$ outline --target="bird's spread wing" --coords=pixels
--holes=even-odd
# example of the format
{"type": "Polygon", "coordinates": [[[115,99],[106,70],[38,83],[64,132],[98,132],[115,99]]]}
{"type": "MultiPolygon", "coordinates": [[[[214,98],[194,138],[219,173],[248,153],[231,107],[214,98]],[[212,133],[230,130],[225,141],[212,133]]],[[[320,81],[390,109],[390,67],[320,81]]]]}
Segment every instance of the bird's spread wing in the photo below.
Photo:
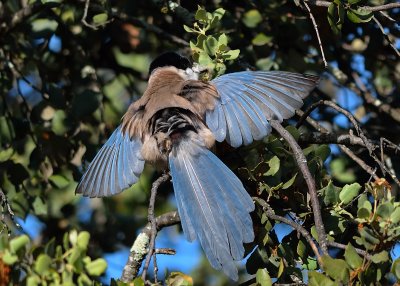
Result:
{"type": "Polygon", "coordinates": [[[218,91],[219,97],[216,101],[214,109],[206,111],[206,123],[215,136],[216,140],[220,142],[225,140],[234,147],[250,144],[254,140],[258,140],[269,134],[271,130],[268,120],[273,119],[281,121],[294,115],[296,109],[299,109],[303,104],[303,100],[314,88],[318,81],[318,77],[309,75],[303,75],[295,73],[276,71],[258,71],[254,72],[250,71],[246,71],[223,75],[211,81],[218,91]]]}
{"type": "Polygon", "coordinates": [[[127,134],[122,132],[121,127],[118,127],[94,158],[80,182],[75,193],[79,193],[89,197],[101,197],[114,195],[119,193],[133,184],[137,182],[144,166],[144,161],[140,154],[142,143],[139,139],[132,138],[127,134]]]}
{"type": "Polygon", "coordinates": [[[254,241],[254,236],[252,222],[249,212],[254,211],[254,203],[235,174],[225,165],[209,150],[205,146],[197,134],[192,134],[188,140],[182,140],[172,151],[169,156],[169,162],[176,199],[184,233],[189,241],[198,238],[203,249],[212,266],[217,269],[221,269],[232,279],[237,280],[238,275],[234,260],[243,259],[244,251],[243,243],[254,241]]]}

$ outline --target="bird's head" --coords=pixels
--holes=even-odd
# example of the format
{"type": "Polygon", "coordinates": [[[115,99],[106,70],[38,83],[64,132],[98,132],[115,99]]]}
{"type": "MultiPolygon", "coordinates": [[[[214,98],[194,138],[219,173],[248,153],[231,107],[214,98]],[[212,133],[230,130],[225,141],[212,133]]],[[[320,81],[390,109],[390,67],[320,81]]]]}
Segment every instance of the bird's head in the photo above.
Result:
{"type": "Polygon", "coordinates": [[[165,52],[154,59],[150,65],[149,72],[150,77],[155,69],[166,67],[174,67],[178,69],[178,73],[186,80],[195,80],[199,79],[199,75],[205,71],[207,71],[207,68],[201,66],[196,63],[192,64],[188,58],[181,55],[175,52],[165,52]]]}

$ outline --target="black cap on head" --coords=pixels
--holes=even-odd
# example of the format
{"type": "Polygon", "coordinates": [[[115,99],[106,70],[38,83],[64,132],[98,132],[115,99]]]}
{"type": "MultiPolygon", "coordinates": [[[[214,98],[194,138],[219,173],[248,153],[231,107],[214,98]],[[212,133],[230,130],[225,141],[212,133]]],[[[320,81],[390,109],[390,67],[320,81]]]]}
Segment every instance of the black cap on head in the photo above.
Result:
{"type": "Polygon", "coordinates": [[[151,74],[153,70],[160,67],[169,66],[173,66],[179,69],[186,70],[186,69],[191,67],[191,63],[188,58],[182,56],[175,52],[167,52],[160,55],[155,59],[154,59],[150,65],[149,71],[149,75],[151,74]]]}

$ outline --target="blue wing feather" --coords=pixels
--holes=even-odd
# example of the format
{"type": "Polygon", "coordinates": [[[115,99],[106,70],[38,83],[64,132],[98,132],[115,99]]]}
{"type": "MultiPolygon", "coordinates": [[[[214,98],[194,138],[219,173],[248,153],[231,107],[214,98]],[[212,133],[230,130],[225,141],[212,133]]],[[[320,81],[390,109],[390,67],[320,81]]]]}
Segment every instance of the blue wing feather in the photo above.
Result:
{"type": "Polygon", "coordinates": [[[206,111],[206,123],[215,136],[216,140],[220,142],[225,140],[234,147],[250,144],[254,140],[258,140],[270,133],[271,128],[267,120],[274,119],[281,121],[294,115],[295,110],[301,107],[303,103],[303,99],[314,89],[318,82],[318,77],[287,72],[275,71],[260,71],[256,72],[247,71],[223,75],[211,81],[217,90],[219,95],[214,109],[206,111]]]}
{"type": "Polygon", "coordinates": [[[118,127],[100,150],[91,163],[78,186],[76,192],[91,197],[100,197],[114,195],[119,193],[133,184],[137,182],[144,166],[144,161],[140,154],[142,144],[140,140],[135,138],[131,139],[128,134],[123,134],[120,127],[118,127]]]}

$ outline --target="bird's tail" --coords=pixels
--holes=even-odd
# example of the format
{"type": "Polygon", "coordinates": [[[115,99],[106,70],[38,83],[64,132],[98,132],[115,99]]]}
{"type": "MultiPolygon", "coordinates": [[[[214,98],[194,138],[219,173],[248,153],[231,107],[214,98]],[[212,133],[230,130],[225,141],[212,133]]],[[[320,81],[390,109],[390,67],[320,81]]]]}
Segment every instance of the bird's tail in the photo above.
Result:
{"type": "Polygon", "coordinates": [[[254,203],[235,174],[209,150],[205,146],[199,137],[193,131],[191,140],[182,140],[174,146],[169,156],[169,162],[176,199],[183,229],[188,241],[198,238],[203,249],[212,266],[216,269],[222,269],[224,273],[234,280],[238,279],[237,269],[234,260],[242,260],[244,253],[243,243],[254,241],[252,221],[249,213],[254,210],[254,203]]]}

